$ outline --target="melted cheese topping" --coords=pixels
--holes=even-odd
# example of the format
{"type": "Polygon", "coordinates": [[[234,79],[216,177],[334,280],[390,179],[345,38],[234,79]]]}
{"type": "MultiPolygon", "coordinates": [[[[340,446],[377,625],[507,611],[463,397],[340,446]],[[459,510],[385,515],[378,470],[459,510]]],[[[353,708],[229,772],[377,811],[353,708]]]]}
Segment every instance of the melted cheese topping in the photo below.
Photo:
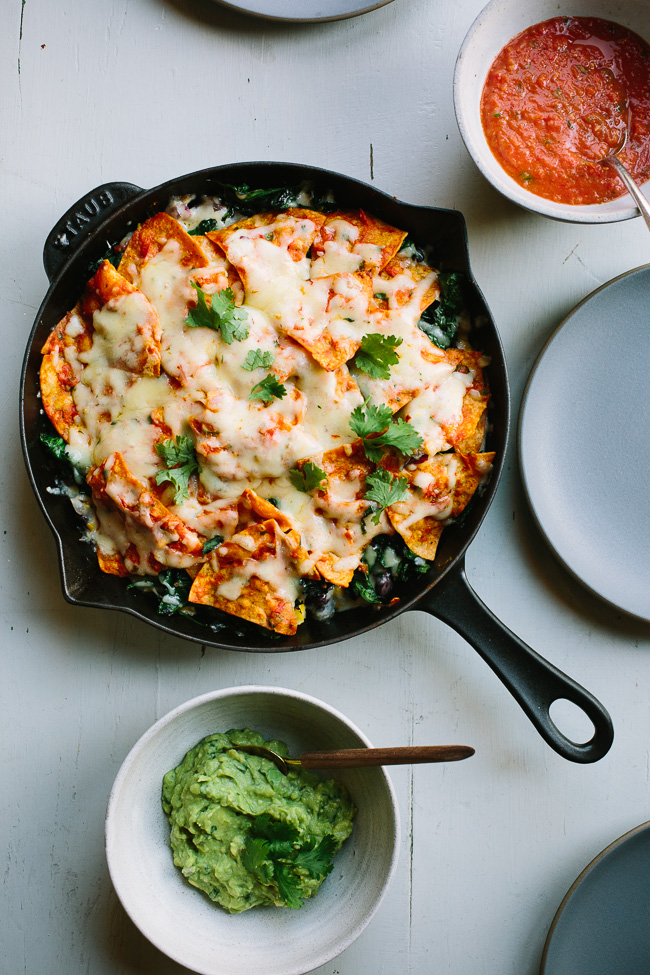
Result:
{"type": "MultiPolygon", "coordinates": [[[[314,574],[318,561],[327,553],[342,573],[357,567],[361,552],[375,534],[393,530],[384,511],[376,524],[368,518],[365,479],[369,470],[351,467],[308,494],[297,489],[289,475],[308,459],[322,469],[327,453],[356,441],[349,417],[368,398],[375,404],[389,404],[420,433],[430,456],[449,447],[444,431],[461,420],[464,397],[475,376],[459,372],[416,326],[437,274],[427,267],[418,279],[405,270],[390,277],[363,268],[379,268],[382,249],[377,243],[358,243],[359,229],[343,218],[331,221],[318,257],[311,261],[308,250],[318,228],[307,216],[291,222],[284,213],[259,226],[235,225],[223,247],[227,260],[216,247],[209,267],[189,267],[178,239],[171,240],[139,266],[135,292],[116,297],[92,314],[92,328],[74,312],[65,318],[65,356],[75,378],[72,394],[78,417],[70,432],[69,454],[81,468],[109,470],[120,455],[131,477],[108,482],[104,496],[97,503],[96,543],[105,556],[119,555],[129,573],[152,573],[162,565],[189,566],[206,561],[168,525],[162,527],[141,501],[143,489],[152,492],[194,539],[233,538],[246,547],[238,502],[247,489],[278,507],[300,538],[300,556],[289,546],[272,559],[250,560],[218,586],[217,596],[236,603],[252,575],[294,603],[299,575],[314,574]],[[374,379],[350,363],[326,370],[308,351],[320,336],[334,344],[353,342],[348,360],[368,332],[399,338],[398,357],[388,379],[374,379]],[[191,326],[187,316],[197,303],[197,279],[205,296],[214,296],[239,274],[247,337],[226,342],[222,330],[191,326]],[[186,498],[174,504],[174,487],[155,480],[165,465],[155,447],[179,435],[192,439],[199,467],[186,498]],[[160,339],[160,376],[141,375],[144,324],[157,315],[155,333],[160,339]],[[269,376],[282,386],[283,396],[251,398],[254,387],[269,376]],[[264,353],[269,367],[249,369],[252,354],[264,353]],[[91,345],[80,340],[91,332],[91,345]]],[[[430,515],[443,521],[451,514],[451,500],[427,501],[428,474],[421,473],[412,478],[423,499],[409,511],[406,527],[430,515]]],[[[203,202],[200,215],[225,214],[215,203],[203,202]]],[[[449,459],[449,499],[453,493],[454,461],[449,459]]],[[[219,548],[210,556],[218,565],[219,548]]]]}

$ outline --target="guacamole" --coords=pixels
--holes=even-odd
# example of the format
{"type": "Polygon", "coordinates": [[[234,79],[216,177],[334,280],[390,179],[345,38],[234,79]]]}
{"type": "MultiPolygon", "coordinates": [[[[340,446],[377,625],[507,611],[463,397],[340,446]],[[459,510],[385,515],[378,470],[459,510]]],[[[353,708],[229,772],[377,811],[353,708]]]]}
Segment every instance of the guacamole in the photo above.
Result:
{"type": "Polygon", "coordinates": [[[266,740],[259,733],[245,729],[209,735],[189,751],[179,766],[169,771],[163,778],[162,806],[170,821],[173,859],[189,882],[202,890],[230,913],[239,913],[261,904],[300,908],[305,899],[314,895],[331,869],[333,856],[351,832],[356,810],[342,784],[320,778],[303,770],[283,775],[270,760],[237,751],[237,744],[265,745],[283,756],[289,755],[285,743],[266,740]]]}

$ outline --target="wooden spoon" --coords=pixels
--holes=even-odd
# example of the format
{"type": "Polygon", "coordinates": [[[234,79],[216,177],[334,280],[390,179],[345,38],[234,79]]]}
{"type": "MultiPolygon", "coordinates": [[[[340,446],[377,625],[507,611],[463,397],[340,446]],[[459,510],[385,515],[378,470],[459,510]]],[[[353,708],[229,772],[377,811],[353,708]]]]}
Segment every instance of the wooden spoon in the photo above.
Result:
{"type": "Polygon", "coordinates": [[[299,759],[284,758],[266,747],[254,745],[236,745],[234,750],[266,758],[275,764],[278,769],[285,774],[294,769],[333,769],[408,764],[458,761],[468,758],[476,752],[473,747],[461,745],[416,746],[346,749],[303,753],[299,759]]]}

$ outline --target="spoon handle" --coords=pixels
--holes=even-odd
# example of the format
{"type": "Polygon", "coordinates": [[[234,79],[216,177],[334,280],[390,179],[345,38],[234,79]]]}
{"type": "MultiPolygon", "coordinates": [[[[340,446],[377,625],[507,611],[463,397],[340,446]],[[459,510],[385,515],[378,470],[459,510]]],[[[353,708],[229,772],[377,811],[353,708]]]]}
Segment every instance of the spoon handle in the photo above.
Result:
{"type": "Polygon", "coordinates": [[[441,745],[439,746],[416,746],[348,749],[305,753],[300,756],[300,762],[304,768],[345,768],[423,763],[457,761],[467,758],[474,754],[474,750],[471,746],[457,745],[441,745]]]}
{"type": "Polygon", "coordinates": [[[616,172],[627,188],[630,194],[634,200],[647,226],[650,230],[650,204],[633,179],[625,167],[616,156],[613,155],[608,157],[603,161],[608,163],[616,172]]]}

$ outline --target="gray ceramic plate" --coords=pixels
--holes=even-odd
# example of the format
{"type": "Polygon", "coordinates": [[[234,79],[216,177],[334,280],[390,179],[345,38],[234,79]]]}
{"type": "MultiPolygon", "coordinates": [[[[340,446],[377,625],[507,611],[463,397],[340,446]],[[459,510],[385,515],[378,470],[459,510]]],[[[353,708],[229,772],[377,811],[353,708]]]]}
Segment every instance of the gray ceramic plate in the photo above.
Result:
{"type": "Polygon", "coordinates": [[[552,923],[543,953],[540,975],[647,975],[650,971],[650,823],[645,823],[622,836],[598,855],[577,878],[565,897],[552,923]]]}
{"type": "Polygon", "coordinates": [[[565,566],[593,592],[625,612],[650,622],[650,443],[648,435],[650,412],[648,381],[650,373],[650,264],[620,276],[591,294],[573,310],[550,339],[533,369],[525,392],[519,424],[519,452],[522,475],[529,502],[543,534],[565,566]]]}
{"type": "Polygon", "coordinates": [[[393,1],[391,0],[334,0],[240,0],[217,0],[223,5],[232,9],[267,19],[285,21],[318,22],[349,18],[371,11],[393,1]]]}

